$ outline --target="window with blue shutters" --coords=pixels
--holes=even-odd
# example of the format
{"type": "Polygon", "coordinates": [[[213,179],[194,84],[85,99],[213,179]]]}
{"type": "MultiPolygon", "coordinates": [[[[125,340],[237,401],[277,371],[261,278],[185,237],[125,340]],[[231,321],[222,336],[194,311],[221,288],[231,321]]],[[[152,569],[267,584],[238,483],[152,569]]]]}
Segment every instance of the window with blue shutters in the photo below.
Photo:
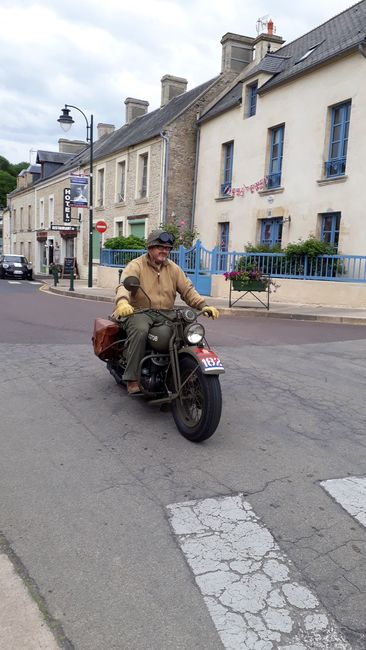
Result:
{"type": "Polygon", "coordinates": [[[325,163],[325,175],[327,178],[337,176],[345,175],[349,127],[350,120],[351,102],[349,101],[342,104],[332,107],[331,112],[330,138],[328,159],[325,163]]]}
{"type": "Polygon", "coordinates": [[[221,188],[220,192],[221,196],[230,195],[230,193],[232,182],[233,155],[234,146],[234,142],[233,141],[223,144],[223,167],[221,188]]]}
{"type": "Polygon", "coordinates": [[[281,177],[283,153],[284,131],[284,125],[270,129],[270,155],[267,185],[270,190],[281,186],[281,177]]]}
{"type": "Polygon", "coordinates": [[[333,245],[337,251],[338,250],[339,236],[340,227],[341,213],[337,212],[335,213],[327,213],[322,215],[321,228],[321,240],[328,243],[333,245]]]}
{"type": "Polygon", "coordinates": [[[256,82],[248,87],[248,117],[254,116],[256,114],[257,96],[258,82],[256,82]]]}
{"type": "Polygon", "coordinates": [[[275,245],[281,245],[282,240],[283,218],[277,218],[273,219],[268,219],[262,220],[261,225],[260,243],[271,247],[275,245]]]}

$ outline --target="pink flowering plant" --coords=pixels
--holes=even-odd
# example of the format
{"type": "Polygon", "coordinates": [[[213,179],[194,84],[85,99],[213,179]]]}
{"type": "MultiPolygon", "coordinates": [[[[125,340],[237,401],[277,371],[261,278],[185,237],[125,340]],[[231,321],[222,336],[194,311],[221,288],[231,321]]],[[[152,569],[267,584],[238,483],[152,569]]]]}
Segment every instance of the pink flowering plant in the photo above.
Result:
{"type": "Polygon", "coordinates": [[[252,269],[250,270],[238,270],[234,271],[226,272],[224,274],[226,280],[235,280],[247,283],[251,281],[256,281],[254,282],[260,281],[265,282],[269,278],[264,277],[262,273],[259,269],[252,269]]]}
{"type": "Polygon", "coordinates": [[[276,290],[280,285],[277,283],[267,275],[263,274],[261,270],[257,268],[255,264],[247,264],[246,266],[241,262],[239,262],[238,269],[229,272],[225,272],[224,275],[226,281],[238,281],[244,284],[258,283],[259,282],[267,289],[268,287],[271,292],[276,290]]]}

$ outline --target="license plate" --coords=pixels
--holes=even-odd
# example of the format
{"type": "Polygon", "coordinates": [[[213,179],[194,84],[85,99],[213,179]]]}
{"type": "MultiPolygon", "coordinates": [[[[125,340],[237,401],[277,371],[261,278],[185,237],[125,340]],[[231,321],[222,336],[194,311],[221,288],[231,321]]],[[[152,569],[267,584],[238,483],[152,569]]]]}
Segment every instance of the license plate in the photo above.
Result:
{"type": "Polygon", "coordinates": [[[23,271],[19,270],[15,270],[14,273],[14,274],[23,275],[23,271]]]}

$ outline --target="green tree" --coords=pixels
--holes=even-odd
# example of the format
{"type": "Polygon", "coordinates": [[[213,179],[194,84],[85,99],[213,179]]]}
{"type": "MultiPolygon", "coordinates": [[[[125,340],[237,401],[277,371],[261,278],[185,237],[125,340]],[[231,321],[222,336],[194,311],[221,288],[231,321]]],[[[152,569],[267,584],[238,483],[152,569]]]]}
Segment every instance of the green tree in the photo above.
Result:
{"type": "Polygon", "coordinates": [[[25,162],[14,164],[10,163],[4,156],[0,156],[0,206],[5,207],[7,203],[6,195],[15,189],[16,185],[16,179],[21,170],[28,167],[30,165],[25,162]]]}
{"type": "Polygon", "coordinates": [[[16,178],[8,172],[1,170],[0,173],[0,207],[6,207],[7,203],[7,194],[11,192],[16,186],[16,178]]]}

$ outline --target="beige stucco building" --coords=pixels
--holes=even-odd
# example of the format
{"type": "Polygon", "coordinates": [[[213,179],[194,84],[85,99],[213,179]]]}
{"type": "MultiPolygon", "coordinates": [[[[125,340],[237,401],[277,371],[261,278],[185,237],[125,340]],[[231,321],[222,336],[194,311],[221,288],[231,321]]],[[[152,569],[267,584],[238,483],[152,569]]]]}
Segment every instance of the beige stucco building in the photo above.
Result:
{"type": "MultiPolygon", "coordinates": [[[[282,46],[272,32],[258,37],[254,43],[253,59],[228,90],[202,114],[199,123],[200,137],[194,222],[200,232],[202,243],[210,249],[217,245],[222,250],[244,251],[246,244],[285,245],[313,235],[334,244],[340,254],[366,256],[366,234],[362,193],[363,181],[363,161],[366,157],[365,109],[366,103],[366,2],[362,1],[292,43],[282,46]],[[271,49],[262,56],[266,40],[271,49]]],[[[216,288],[225,286],[216,278],[216,288]]],[[[286,298],[283,287],[279,298],[286,298]]],[[[298,281],[296,291],[301,287],[298,281]]]]}

